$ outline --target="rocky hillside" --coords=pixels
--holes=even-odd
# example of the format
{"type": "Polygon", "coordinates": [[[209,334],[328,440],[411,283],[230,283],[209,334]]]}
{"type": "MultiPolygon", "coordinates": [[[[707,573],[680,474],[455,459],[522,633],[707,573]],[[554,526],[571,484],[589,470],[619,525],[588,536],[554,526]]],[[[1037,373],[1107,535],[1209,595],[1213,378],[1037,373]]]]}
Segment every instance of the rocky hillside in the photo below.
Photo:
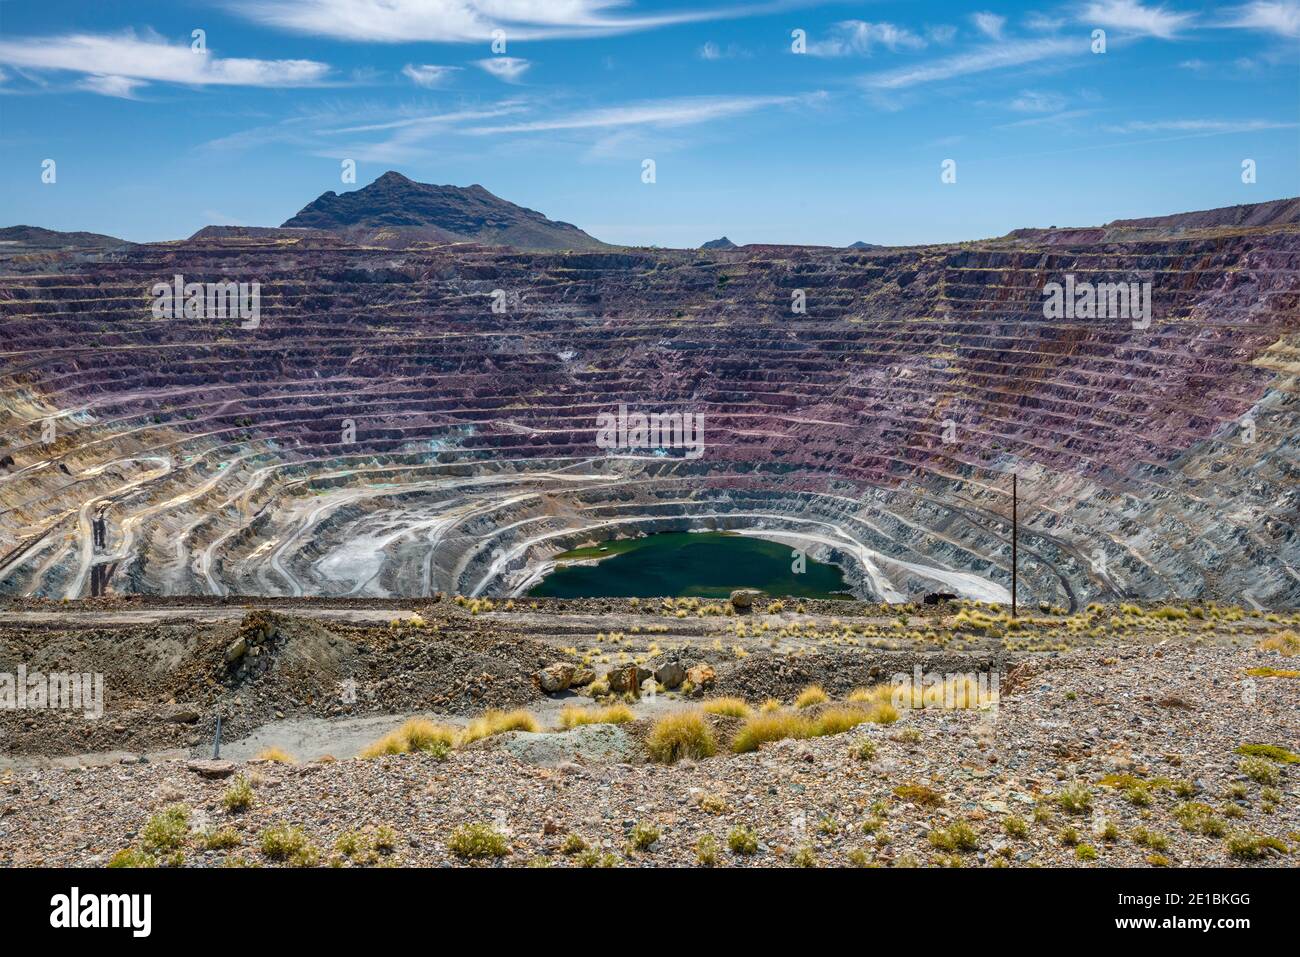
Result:
{"type": "Polygon", "coordinates": [[[344,193],[327,192],[282,225],[287,228],[309,228],[339,231],[359,240],[374,239],[385,245],[395,239],[410,242],[470,242],[530,249],[601,249],[605,245],[569,223],[554,221],[538,212],[503,200],[477,184],[467,187],[417,183],[392,170],[362,189],[344,193]]]}
{"type": "Polygon", "coordinates": [[[855,596],[900,601],[930,590],[1001,602],[1010,594],[1010,473],[1020,473],[1020,598],[1080,608],[1095,600],[1213,598],[1279,609],[1300,604],[1300,227],[1284,224],[1161,231],[1063,229],[953,245],[859,251],[748,245],[738,250],[522,251],[475,245],[390,249],[352,243],[336,231],[218,232],[187,242],[135,246],[103,257],[54,253],[34,271],[0,271],[0,594],[85,597],[104,574],[111,593],[410,596],[442,591],[501,596],[526,592],[559,552],[603,537],[703,528],[757,532],[842,566],[855,596]],[[179,273],[191,282],[259,282],[262,314],[256,327],[217,317],[158,320],[150,315],[150,287],[179,273]],[[703,418],[702,453],[598,445],[598,417],[624,406],[643,413],[687,411],[703,418]],[[1066,283],[1146,285],[1150,319],[1048,314],[1045,289],[1066,283]]]}

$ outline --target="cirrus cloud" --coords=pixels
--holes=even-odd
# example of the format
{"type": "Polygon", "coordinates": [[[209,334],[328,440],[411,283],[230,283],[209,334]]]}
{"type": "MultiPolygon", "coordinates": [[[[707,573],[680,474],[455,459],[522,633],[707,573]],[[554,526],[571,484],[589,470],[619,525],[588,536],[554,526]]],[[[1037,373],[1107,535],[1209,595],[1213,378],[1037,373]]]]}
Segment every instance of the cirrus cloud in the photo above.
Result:
{"type": "Polygon", "coordinates": [[[400,72],[418,86],[431,89],[443,86],[460,67],[426,64],[422,65],[406,64],[400,72]]]}
{"type": "Polygon", "coordinates": [[[83,74],[79,87],[107,96],[129,97],[148,82],[165,82],[197,86],[224,85],[267,87],[292,87],[317,85],[325,80],[331,70],[327,64],[309,60],[272,60],[217,57],[207,50],[196,51],[187,43],[172,43],[150,31],[139,37],[132,30],[117,34],[69,34],[51,37],[29,37],[0,40],[0,63],[32,71],[59,71],[83,74]]]}
{"type": "Polygon", "coordinates": [[[1195,18],[1193,14],[1180,13],[1161,6],[1145,6],[1137,0],[1094,0],[1085,5],[1079,17],[1080,22],[1095,26],[1110,28],[1134,34],[1173,40],[1181,28],[1190,25],[1195,18]]]}
{"type": "Polygon", "coordinates": [[[498,56],[475,61],[476,65],[491,75],[505,82],[512,83],[518,82],[522,76],[531,66],[530,61],[521,58],[506,56],[498,56]]]}

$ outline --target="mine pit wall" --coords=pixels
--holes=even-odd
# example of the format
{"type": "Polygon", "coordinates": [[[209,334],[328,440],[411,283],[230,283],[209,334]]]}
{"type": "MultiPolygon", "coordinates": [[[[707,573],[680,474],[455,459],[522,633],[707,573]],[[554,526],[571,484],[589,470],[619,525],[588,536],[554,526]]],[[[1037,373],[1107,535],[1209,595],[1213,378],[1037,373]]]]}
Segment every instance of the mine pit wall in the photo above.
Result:
{"type": "Polygon", "coordinates": [[[870,253],[769,248],[709,254],[682,251],[530,255],[481,249],[380,251],[300,243],[284,248],[212,242],[140,248],[99,262],[71,261],[48,273],[0,275],[0,437],[0,594],[85,595],[93,562],[118,560],[112,592],[423,595],[437,590],[499,595],[519,592],[553,554],[596,535],[710,527],[825,535],[860,598],[934,590],[935,582],[912,565],[966,573],[1003,590],[1009,586],[1009,467],[1021,469],[1021,596],[1075,607],[1094,599],[1199,597],[1288,608],[1300,603],[1297,398],[1300,235],[1293,229],[1226,231],[1138,242],[994,243],[870,253]],[[237,277],[262,281],[266,322],[247,334],[208,320],[145,321],[142,292],[159,271],[204,280],[237,277]],[[625,401],[648,411],[690,409],[707,416],[707,454],[694,462],[621,459],[594,447],[595,417],[625,401]],[[1068,272],[1112,281],[1151,276],[1156,322],[1145,333],[1102,321],[1048,322],[1041,311],[1041,285],[1068,272]],[[106,505],[110,537],[102,553],[89,548],[89,517],[106,505]],[[508,316],[485,308],[492,288],[518,292],[508,316]],[[809,314],[789,315],[790,289],[807,290],[809,314]],[[342,420],[358,425],[355,445],[339,445],[342,420]],[[40,436],[48,417],[59,423],[53,444],[40,436]],[[1242,440],[1243,417],[1255,420],[1252,442],[1242,440]]]}

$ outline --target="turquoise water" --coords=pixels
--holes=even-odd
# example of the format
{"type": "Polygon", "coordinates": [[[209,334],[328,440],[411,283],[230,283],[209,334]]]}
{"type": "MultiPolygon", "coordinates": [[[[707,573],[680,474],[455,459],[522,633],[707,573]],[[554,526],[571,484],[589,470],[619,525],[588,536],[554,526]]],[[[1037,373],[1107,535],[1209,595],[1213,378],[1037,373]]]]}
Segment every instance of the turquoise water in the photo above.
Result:
{"type": "Polygon", "coordinates": [[[556,557],[559,567],[531,590],[530,596],[566,598],[587,597],[726,597],[736,588],[757,588],[771,595],[805,598],[847,598],[847,587],[839,567],[805,558],[805,570],[799,574],[792,570],[794,559],[791,546],[746,536],[712,533],[663,533],[640,538],[609,541],[595,547],[576,549],[556,557]],[[585,559],[607,555],[595,565],[562,565],[566,559],[585,559]]]}

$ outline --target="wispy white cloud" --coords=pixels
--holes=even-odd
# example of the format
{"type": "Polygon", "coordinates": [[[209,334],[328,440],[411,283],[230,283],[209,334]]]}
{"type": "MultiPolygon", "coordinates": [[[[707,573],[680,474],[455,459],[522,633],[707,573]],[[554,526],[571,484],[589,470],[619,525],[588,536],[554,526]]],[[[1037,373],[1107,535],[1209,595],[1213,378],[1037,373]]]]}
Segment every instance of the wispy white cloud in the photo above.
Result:
{"type": "Polygon", "coordinates": [[[493,29],[505,30],[507,41],[607,36],[687,23],[740,18],[788,8],[792,3],[733,4],[712,9],[653,14],[629,12],[629,0],[235,0],[230,4],[238,13],[258,22],[294,32],[357,41],[402,43],[419,42],[489,43],[493,29]]]}
{"type": "Polygon", "coordinates": [[[1133,121],[1124,124],[1108,126],[1107,131],[1117,133],[1178,132],[1185,133],[1224,133],[1249,132],[1300,127],[1300,123],[1268,120],[1226,120],[1193,119],[1189,120],[1133,121]]]}
{"type": "Polygon", "coordinates": [[[408,64],[402,68],[402,74],[419,86],[432,89],[443,86],[460,67],[426,64],[420,65],[408,64]]]}
{"type": "Polygon", "coordinates": [[[135,93],[141,87],[147,85],[144,81],[124,76],[104,75],[90,75],[82,79],[77,85],[82,89],[102,95],[126,99],[136,99],[135,93]]]}
{"type": "Polygon", "coordinates": [[[525,112],[528,108],[521,101],[510,100],[479,109],[467,109],[402,117],[397,119],[358,125],[350,125],[322,130],[326,135],[351,134],[403,129],[411,129],[454,126],[461,123],[485,120],[525,112]]]}
{"type": "Polygon", "coordinates": [[[50,37],[31,37],[0,40],[0,63],[36,71],[64,71],[84,74],[81,87],[107,96],[129,96],[149,81],[197,85],[232,85],[266,87],[308,86],[324,82],[330,71],[328,64],[307,60],[270,60],[239,58],[220,58],[205,50],[195,52],[188,43],[172,43],[151,32],[139,36],[131,31],[118,34],[72,34],[50,37]]]}
{"type": "Polygon", "coordinates": [[[531,61],[521,58],[506,56],[497,56],[475,61],[475,64],[493,76],[506,82],[513,83],[518,82],[522,76],[531,66],[531,61]]]}
{"type": "Polygon", "coordinates": [[[1067,18],[1056,15],[1051,15],[1040,12],[1032,12],[1025,17],[1025,26],[1031,30],[1043,32],[1053,32],[1059,30],[1069,22],[1067,18]]]}
{"type": "Polygon", "coordinates": [[[479,135],[564,130],[599,129],[635,126],[653,126],[663,128],[682,127],[740,115],[770,107],[815,103],[826,98],[824,93],[799,96],[713,96],[686,97],[592,109],[557,117],[500,125],[491,125],[465,131],[479,135]]]}
{"type": "Polygon", "coordinates": [[[1065,126],[1073,121],[1093,114],[1095,110],[1088,108],[1080,108],[1027,117],[1027,118],[999,125],[998,129],[1010,129],[1043,126],[1065,126]]]}
{"type": "Polygon", "coordinates": [[[926,47],[926,40],[908,29],[888,22],[873,23],[860,20],[847,20],[834,25],[827,39],[807,44],[806,53],[820,57],[838,57],[854,55],[870,55],[876,47],[883,47],[891,51],[902,49],[920,49],[926,47]]]}
{"type": "Polygon", "coordinates": [[[990,12],[976,12],[971,17],[977,29],[986,36],[995,39],[1001,39],[1006,22],[1006,17],[990,12]]]}
{"type": "Polygon", "coordinates": [[[1085,24],[1118,30],[1133,34],[1149,36],[1165,39],[1173,39],[1181,29],[1190,25],[1196,19],[1194,14],[1177,12],[1161,5],[1145,6],[1137,0],[1093,0],[1083,7],[1078,19],[1085,24]]]}
{"type": "Polygon", "coordinates": [[[1026,41],[1009,41],[924,63],[866,75],[859,80],[866,88],[877,91],[898,90],[968,75],[1020,66],[1049,59],[1088,52],[1088,37],[1050,38],[1026,41]]]}
{"type": "Polygon", "coordinates": [[[1046,113],[1060,111],[1065,103],[1065,99],[1062,95],[1055,93],[1030,90],[1024,90],[1007,104],[1008,108],[1015,112],[1028,113],[1046,113]]]}
{"type": "Polygon", "coordinates": [[[1259,30],[1274,33],[1288,38],[1300,37],[1300,0],[1255,0],[1257,1],[1227,11],[1230,18],[1224,26],[1259,30]]]}
{"type": "Polygon", "coordinates": [[[717,61],[725,59],[746,58],[750,56],[749,51],[735,44],[728,44],[724,47],[714,41],[710,40],[705,42],[697,51],[698,58],[708,61],[717,61]]]}

